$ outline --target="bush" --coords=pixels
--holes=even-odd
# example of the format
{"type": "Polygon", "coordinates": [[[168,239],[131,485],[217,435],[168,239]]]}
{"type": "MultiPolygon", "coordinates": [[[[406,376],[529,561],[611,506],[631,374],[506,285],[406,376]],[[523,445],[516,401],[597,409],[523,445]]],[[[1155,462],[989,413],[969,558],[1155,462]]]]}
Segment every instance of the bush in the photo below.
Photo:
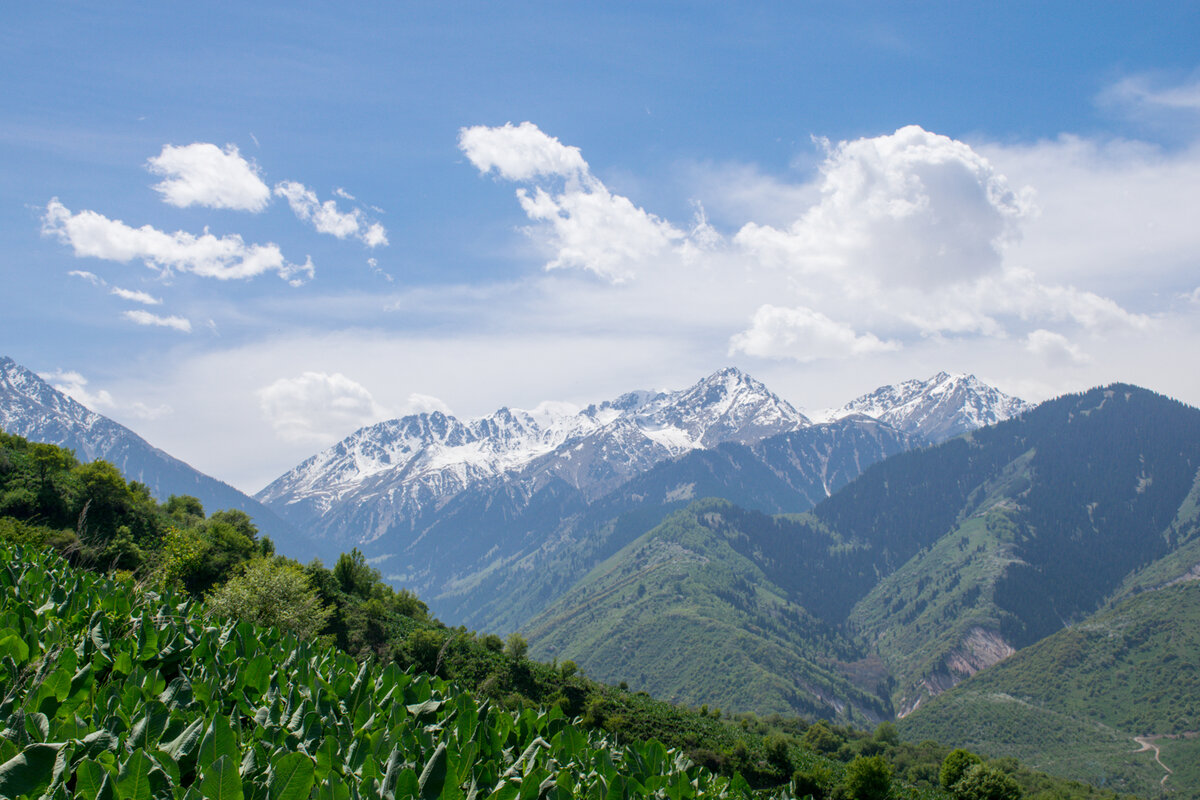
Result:
{"type": "Polygon", "coordinates": [[[844,783],[850,795],[856,800],[885,800],[890,792],[892,775],[890,764],[881,756],[863,757],[856,757],[847,767],[844,783]]]}
{"type": "Polygon", "coordinates": [[[323,628],[331,611],[322,604],[304,572],[299,566],[281,559],[271,560],[263,558],[246,563],[240,573],[206,597],[211,613],[233,617],[265,626],[274,625],[293,632],[302,639],[312,638],[323,628]]]}
{"type": "Polygon", "coordinates": [[[944,789],[949,790],[958,782],[971,767],[982,763],[982,758],[964,749],[958,748],[949,753],[943,761],[939,775],[940,784],[944,789]]]}
{"type": "Polygon", "coordinates": [[[956,800],[1018,800],[1023,795],[1020,787],[1012,777],[999,769],[979,763],[969,767],[959,781],[954,784],[951,790],[956,800]]]}

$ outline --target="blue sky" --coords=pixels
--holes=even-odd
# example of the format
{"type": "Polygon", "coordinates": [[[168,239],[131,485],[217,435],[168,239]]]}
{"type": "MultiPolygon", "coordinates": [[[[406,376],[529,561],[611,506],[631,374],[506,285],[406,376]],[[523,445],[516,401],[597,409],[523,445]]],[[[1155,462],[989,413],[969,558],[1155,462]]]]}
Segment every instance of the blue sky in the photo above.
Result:
{"type": "Polygon", "coordinates": [[[1031,401],[1113,380],[1132,381],[1199,404],[1200,225],[1195,224],[1200,188],[1200,8],[1192,3],[446,3],[28,4],[7,11],[0,42],[0,232],[6,312],[0,319],[0,350],[197,467],[252,492],[298,461],[371,420],[434,407],[469,416],[550,399],[584,404],[635,388],[679,388],[724,365],[736,363],[802,408],[837,405],[879,384],[946,370],[971,372],[1031,401]]]}

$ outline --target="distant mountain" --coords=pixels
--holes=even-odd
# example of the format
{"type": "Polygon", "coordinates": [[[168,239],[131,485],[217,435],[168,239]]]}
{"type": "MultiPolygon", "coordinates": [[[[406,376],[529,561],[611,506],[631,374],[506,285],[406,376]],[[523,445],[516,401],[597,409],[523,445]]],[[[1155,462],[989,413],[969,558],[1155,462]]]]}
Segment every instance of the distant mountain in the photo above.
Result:
{"type": "MultiPolygon", "coordinates": [[[[579,410],[548,404],[530,411],[504,408],[486,417],[465,421],[440,413],[414,415],[369,426],[297,466],[266,487],[256,498],[321,541],[325,557],[358,546],[392,582],[418,590],[443,618],[495,630],[512,630],[603,557],[615,551],[667,514],[697,497],[718,496],[770,513],[805,511],[878,460],[929,441],[924,434],[907,434],[878,419],[852,413],[818,426],[758,381],[736,369],[728,367],[679,392],[634,392],[579,410]],[[532,574],[541,587],[536,593],[523,588],[532,574]]],[[[926,396],[935,398],[925,419],[992,419],[1020,403],[972,379],[922,382],[926,396]]],[[[911,405],[918,390],[896,397],[911,405]]]]}
{"type": "Polygon", "coordinates": [[[1014,417],[1030,409],[1030,405],[980,381],[973,375],[940,373],[927,380],[910,380],[894,385],[883,386],[848,403],[840,409],[827,414],[827,418],[834,419],[860,414],[880,420],[910,435],[920,437],[932,443],[938,443],[966,432],[1014,417]]]}
{"type": "Polygon", "coordinates": [[[293,555],[302,555],[306,548],[295,529],[262,504],[231,486],[204,474],[150,444],[126,427],[89,409],[53,387],[36,374],[6,357],[0,357],[0,430],[34,441],[49,443],[71,449],[81,461],[105,460],[117,467],[127,479],[148,485],[152,495],[161,501],[172,495],[190,495],[199,499],[206,511],[240,508],[252,517],[260,531],[282,545],[293,546],[293,555]]]}
{"type": "Polygon", "coordinates": [[[489,416],[464,422],[439,412],[409,416],[363,428],[338,444],[310,458],[263,489],[256,497],[290,520],[331,541],[360,544],[412,522],[465,490],[504,483],[514,497],[527,499],[548,485],[560,483],[592,500],[664,460],[727,441],[748,443],[811,424],[795,408],[740,371],[731,368],[716,373],[686,390],[666,393],[633,392],[575,413],[550,406],[531,411],[503,408],[489,416]]]}
{"type": "MultiPolygon", "coordinates": [[[[675,511],[702,497],[721,497],[747,509],[768,513],[804,512],[855,478],[866,467],[921,443],[885,424],[862,417],[806,427],[746,445],[728,441],[711,449],[694,450],[676,459],[663,461],[589,504],[562,486],[535,496],[523,514],[514,513],[494,492],[465,493],[441,508],[422,539],[401,557],[380,561],[381,568],[393,562],[445,564],[456,556],[464,568],[427,599],[440,615],[480,629],[504,632],[515,630],[596,565],[675,511]],[[461,557],[465,550],[479,554],[475,564],[461,557]],[[495,558],[502,551],[508,558],[495,558]]],[[[417,576],[405,576],[411,584],[417,576]]]]}

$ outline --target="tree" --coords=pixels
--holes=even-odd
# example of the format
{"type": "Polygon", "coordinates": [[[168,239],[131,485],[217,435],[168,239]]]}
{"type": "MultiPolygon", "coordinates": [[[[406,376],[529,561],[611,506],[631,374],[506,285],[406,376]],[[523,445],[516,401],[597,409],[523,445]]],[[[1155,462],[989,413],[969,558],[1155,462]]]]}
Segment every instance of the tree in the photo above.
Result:
{"type": "Polygon", "coordinates": [[[1020,800],[1022,793],[1021,788],[1013,778],[1001,770],[981,763],[977,763],[968,768],[960,779],[952,786],[951,791],[956,800],[1020,800]]]}
{"type": "Polygon", "coordinates": [[[303,570],[297,565],[284,559],[271,559],[261,558],[245,563],[241,572],[209,594],[206,599],[212,614],[232,617],[262,625],[272,625],[291,631],[303,639],[312,638],[323,628],[330,612],[320,601],[303,570]]]}
{"type": "Polygon", "coordinates": [[[844,782],[850,796],[856,800],[885,800],[890,792],[892,775],[891,768],[887,761],[881,756],[858,756],[847,765],[844,782]]]}
{"type": "Polygon", "coordinates": [[[844,738],[831,729],[824,721],[818,721],[809,727],[802,738],[802,742],[805,747],[815,752],[827,754],[836,752],[844,742],[844,738]]]}
{"type": "Polygon", "coordinates": [[[958,748],[949,753],[943,761],[939,775],[939,780],[943,789],[950,790],[956,784],[971,767],[982,763],[982,758],[962,748],[958,748]]]}
{"type": "Polygon", "coordinates": [[[341,554],[332,571],[343,592],[365,599],[371,595],[372,586],[380,579],[379,571],[369,566],[366,562],[365,557],[357,548],[353,548],[350,554],[341,554]]]}

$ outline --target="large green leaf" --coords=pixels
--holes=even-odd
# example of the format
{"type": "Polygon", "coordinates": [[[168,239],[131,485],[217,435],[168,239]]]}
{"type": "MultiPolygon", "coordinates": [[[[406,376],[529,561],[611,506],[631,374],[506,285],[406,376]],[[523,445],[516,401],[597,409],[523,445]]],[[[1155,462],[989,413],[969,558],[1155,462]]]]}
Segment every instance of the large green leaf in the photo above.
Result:
{"type": "Polygon", "coordinates": [[[218,714],[210,724],[201,743],[197,758],[198,764],[212,764],[224,756],[232,765],[241,761],[241,755],[232,728],[228,720],[223,716],[218,714]]]}
{"type": "Polygon", "coordinates": [[[204,800],[243,800],[243,788],[237,766],[231,757],[222,755],[213,762],[207,764],[203,769],[204,776],[200,783],[199,789],[204,800]]]}
{"type": "Polygon", "coordinates": [[[151,788],[150,775],[153,763],[143,750],[139,748],[132,753],[121,767],[116,782],[116,791],[121,800],[150,800],[151,794],[151,788]]]}
{"type": "Polygon", "coordinates": [[[315,777],[315,771],[312,759],[303,753],[296,752],[287,754],[273,761],[267,780],[268,795],[271,800],[303,800],[309,796],[315,777]]]}
{"type": "Polygon", "coordinates": [[[45,744],[39,743],[30,745],[22,750],[19,754],[0,765],[0,796],[11,797],[37,793],[49,785],[59,751],[64,743],[45,744]]]}
{"type": "Polygon", "coordinates": [[[418,787],[419,794],[422,800],[434,800],[441,797],[447,773],[447,749],[445,743],[440,743],[434,753],[425,766],[419,778],[418,787]]]}

